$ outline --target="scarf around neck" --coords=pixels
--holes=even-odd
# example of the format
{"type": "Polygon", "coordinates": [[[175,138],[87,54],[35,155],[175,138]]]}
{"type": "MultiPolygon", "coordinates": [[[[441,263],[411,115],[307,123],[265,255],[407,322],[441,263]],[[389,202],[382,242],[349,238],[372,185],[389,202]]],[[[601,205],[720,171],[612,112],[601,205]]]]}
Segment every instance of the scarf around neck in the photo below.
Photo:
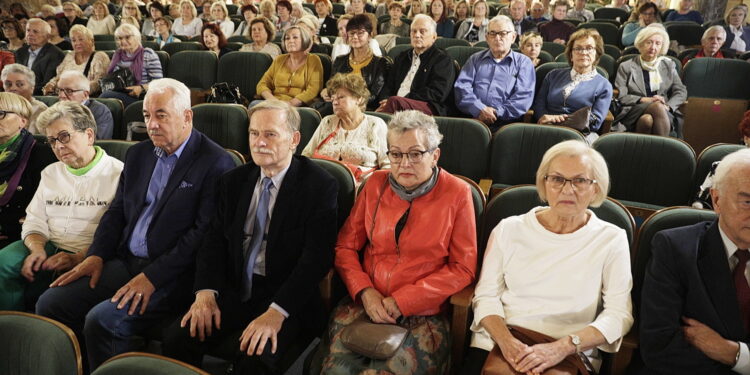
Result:
{"type": "Polygon", "coordinates": [[[116,70],[121,62],[129,62],[130,64],[129,68],[133,74],[137,84],[141,84],[143,76],[144,56],[144,49],[141,45],[131,56],[124,49],[118,49],[113,56],[111,64],[107,72],[109,74],[116,70]]]}
{"type": "Polygon", "coordinates": [[[650,62],[643,61],[640,56],[638,58],[640,62],[642,69],[649,72],[649,81],[651,91],[656,92],[658,91],[662,82],[662,78],[659,72],[658,68],[664,57],[661,56],[656,58],[650,62]]]}
{"type": "Polygon", "coordinates": [[[426,181],[413,190],[409,191],[395,180],[392,174],[389,174],[389,182],[392,190],[402,199],[408,202],[412,202],[413,200],[430,192],[436,184],[440,169],[434,166],[432,176],[426,181]]]}
{"type": "Polygon", "coordinates": [[[25,129],[21,129],[19,135],[14,138],[4,149],[0,149],[0,207],[8,203],[20,182],[20,179],[27,165],[35,140],[31,134],[25,129]]]}

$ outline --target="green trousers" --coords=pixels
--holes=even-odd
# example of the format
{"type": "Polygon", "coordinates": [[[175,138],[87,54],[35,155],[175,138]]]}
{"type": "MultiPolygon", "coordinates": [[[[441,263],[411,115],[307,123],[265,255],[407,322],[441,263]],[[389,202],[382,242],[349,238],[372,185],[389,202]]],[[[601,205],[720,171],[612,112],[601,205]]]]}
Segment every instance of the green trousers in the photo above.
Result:
{"type": "MultiPolygon", "coordinates": [[[[33,282],[30,282],[20,274],[25,258],[31,253],[21,240],[14,242],[0,250],[0,310],[13,310],[22,311],[26,310],[26,306],[27,300],[33,302],[47,289],[53,278],[53,272],[47,271],[40,271],[35,273],[33,282]]],[[[64,251],[48,241],[44,248],[48,257],[59,251],[64,251]]]]}

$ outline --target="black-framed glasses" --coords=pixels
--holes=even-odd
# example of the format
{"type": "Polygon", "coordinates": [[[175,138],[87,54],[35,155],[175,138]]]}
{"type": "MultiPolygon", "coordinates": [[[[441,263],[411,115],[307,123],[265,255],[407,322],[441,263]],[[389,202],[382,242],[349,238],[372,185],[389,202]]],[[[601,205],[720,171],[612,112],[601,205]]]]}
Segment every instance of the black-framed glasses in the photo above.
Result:
{"type": "Polygon", "coordinates": [[[57,136],[58,137],[47,137],[47,142],[50,146],[54,147],[58,141],[62,144],[66,144],[69,143],[71,138],[71,134],[67,131],[62,130],[64,131],[59,132],[57,136]]]}
{"type": "Polygon", "coordinates": [[[550,186],[556,189],[562,189],[568,181],[570,182],[572,187],[577,190],[585,188],[597,182],[596,180],[580,177],[569,179],[556,175],[545,175],[544,178],[546,182],[550,184],[550,186]]]}
{"type": "Polygon", "coordinates": [[[405,155],[406,155],[410,163],[419,163],[422,159],[424,154],[434,151],[432,150],[425,150],[423,151],[413,150],[408,152],[404,153],[396,151],[387,151],[387,155],[391,161],[391,162],[396,164],[400,163],[405,155]]]}
{"type": "Polygon", "coordinates": [[[15,114],[16,112],[1,110],[0,111],[0,120],[4,120],[8,113],[9,114],[15,114]]]}
{"type": "Polygon", "coordinates": [[[576,47],[572,49],[572,51],[580,54],[584,54],[591,53],[596,51],[596,47],[589,46],[587,47],[576,47]]]}
{"type": "Polygon", "coordinates": [[[60,93],[64,93],[68,97],[77,92],[80,92],[85,90],[79,89],[61,88],[57,88],[55,91],[55,92],[58,96],[60,93]]]}
{"type": "Polygon", "coordinates": [[[489,38],[495,38],[498,36],[502,37],[503,39],[515,31],[490,31],[486,33],[486,36],[489,38]]]}

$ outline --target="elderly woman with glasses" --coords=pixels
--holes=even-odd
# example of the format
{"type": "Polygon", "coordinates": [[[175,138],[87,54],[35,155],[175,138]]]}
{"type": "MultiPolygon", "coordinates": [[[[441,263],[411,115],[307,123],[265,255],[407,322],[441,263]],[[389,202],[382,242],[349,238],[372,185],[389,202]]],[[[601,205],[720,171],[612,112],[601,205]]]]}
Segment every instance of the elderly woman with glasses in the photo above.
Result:
{"type": "Polygon", "coordinates": [[[26,128],[32,112],[31,104],[21,96],[10,92],[0,92],[0,156],[0,214],[0,249],[21,238],[21,225],[18,220],[27,215],[25,211],[35,192],[39,183],[40,173],[47,165],[54,161],[54,157],[48,147],[36,141],[30,132],[26,128]]]}
{"type": "Polygon", "coordinates": [[[88,18],[87,27],[95,35],[111,35],[114,33],[116,26],[116,22],[114,18],[110,13],[106,2],[99,0],[92,5],[93,13],[91,17],[88,18]]]}
{"type": "Polygon", "coordinates": [[[475,274],[477,257],[475,216],[469,185],[437,166],[441,151],[439,145],[442,138],[434,118],[413,109],[395,113],[388,126],[387,139],[391,169],[374,172],[358,196],[352,212],[340,231],[335,250],[335,266],[350,294],[333,312],[330,324],[321,346],[322,374],[392,373],[397,374],[445,374],[450,355],[448,323],[444,307],[449,297],[471,283],[475,274]],[[359,319],[378,325],[397,325],[408,328],[409,332],[401,346],[387,359],[373,359],[342,345],[342,332],[349,324],[359,319]]]}
{"type": "Polygon", "coordinates": [[[624,230],[597,217],[588,207],[598,207],[606,198],[609,186],[607,164],[601,155],[581,141],[565,141],[554,146],[545,153],[536,174],[538,197],[549,205],[532,208],[528,213],[503,219],[491,232],[473,299],[474,320],[471,329],[473,333],[471,345],[464,364],[464,374],[480,374],[483,365],[505,373],[541,374],[548,370],[572,370],[572,374],[586,362],[597,372],[601,364],[600,351],[616,352],[633,322],[630,297],[632,284],[628,238],[624,230]]]}
{"type": "Polygon", "coordinates": [[[50,95],[54,93],[61,74],[66,71],[73,70],[82,72],[88,78],[91,83],[91,93],[95,94],[99,92],[99,80],[105,75],[110,63],[110,59],[105,52],[95,51],[94,37],[91,31],[83,25],[74,25],[70,31],[70,38],[73,45],[73,51],[68,52],[63,60],[57,68],[57,75],[50,80],[43,88],[44,95],[50,95]]]}
{"type": "Polygon", "coordinates": [[[303,156],[337,160],[346,164],[352,171],[358,183],[378,169],[387,168],[390,164],[386,154],[386,124],[381,118],[364,114],[365,104],[370,97],[365,81],[359,74],[337,74],[327,82],[327,89],[330,94],[333,114],[323,118],[320,124],[316,129],[309,142],[302,152],[303,156]]]}
{"type": "MultiPolygon", "coordinates": [[[[352,73],[361,76],[366,83],[369,95],[365,100],[365,110],[374,111],[379,105],[378,98],[385,84],[387,73],[391,69],[392,62],[389,57],[376,56],[370,45],[371,38],[370,34],[373,28],[370,18],[364,15],[355,15],[346,24],[346,31],[348,44],[351,48],[350,52],[339,56],[334,60],[332,68],[332,75],[339,73],[352,73]]],[[[324,116],[333,113],[331,104],[332,94],[326,88],[320,93],[325,102],[316,103],[315,108],[324,116]]]]}
{"type": "Polygon", "coordinates": [[[33,97],[33,92],[36,80],[36,75],[32,70],[21,64],[11,64],[5,66],[0,74],[1,81],[2,79],[3,89],[7,92],[15,93],[27,100],[31,107],[31,111],[26,119],[26,127],[31,134],[38,134],[40,133],[36,126],[36,119],[40,113],[47,109],[47,105],[33,97]]]}
{"type": "Polygon", "coordinates": [[[0,251],[0,310],[25,310],[24,301],[35,301],[52,281],[53,273],[67,271],[82,261],[92,240],[99,221],[114,196],[123,166],[122,162],[106,154],[104,150],[94,144],[96,129],[96,123],[89,109],[78,103],[66,101],[57,103],[40,115],[38,122],[59,162],[49,165],[42,171],[39,185],[27,209],[20,240],[12,243],[0,251]]]}
{"type": "Polygon", "coordinates": [[[140,99],[145,93],[148,87],[149,82],[163,77],[163,73],[160,61],[157,54],[150,48],[144,48],[141,44],[141,35],[138,28],[129,24],[124,24],[117,28],[115,35],[119,48],[115,52],[107,72],[108,75],[119,69],[129,69],[132,73],[135,79],[135,85],[126,87],[124,92],[108,90],[103,92],[101,97],[106,98],[115,98],[120,99],[125,107],[140,99]]]}
{"type": "Polygon", "coordinates": [[[312,37],[305,28],[298,26],[291,26],[283,34],[283,43],[286,53],[276,57],[271,65],[257,84],[256,91],[262,99],[277,99],[288,102],[294,106],[307,106],[317,97],[323,84],[323,69],[321,61],[317,55],[309,53],[312,42],[312,37]]]}
{"type": "Polygon", "coordinates": [[[565,53],[571,67],[555,69],[546,75],[533,104],[534,116],[538,123],[558,125],[563,124],[577,111],[589,108],[588,122],[584,120],[585,124],[571,125],[576,126],[585,134],[590,141],[596,138],[596,132],[600,129],[609,110],[613,91],[612,86],[606,78],[597,73],[596,67],[600,57],[604,54],[603,41],[596,29],[582,29],[573,33],[567,43],[565,53]]]}
{"type": "Polygon", "coordinates": [[[664,56],[667,52],[670,41],[668,34],[661,25],[652,25],[641,30],[635,40],[635,45],[641,54],[623,63],[619,66],[614,86],[619,90],[618,98],[622,105],[622,109],[614,121],[623,125],[630,131],[634,132],[667,136],[676,129],[682,115],[678,110],[679,106],[687,100],[687,90],[676,69],[676,64],[670,59],[664,56]]]}

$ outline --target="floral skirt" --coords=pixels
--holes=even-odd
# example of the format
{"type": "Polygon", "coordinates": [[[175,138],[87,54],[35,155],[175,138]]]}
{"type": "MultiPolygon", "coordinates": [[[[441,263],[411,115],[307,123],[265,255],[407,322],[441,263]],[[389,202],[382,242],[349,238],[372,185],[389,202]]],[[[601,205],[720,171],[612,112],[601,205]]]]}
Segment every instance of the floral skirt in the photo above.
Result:
{"type": "Polygon", "coordinates": [[[359,374],[376,375],[394,374],[398,375],[421,374],[432,374],[441,375],[446,373],[449,361],[449,326],[446,317],[442,314],[431,316],[416,316],[405,318],[401,326],[409,328],[409,334],[403,344],[393,356],[386,360],[380,360],[372,359],[351,351],[344,346],[341,340],[341,334],[344,328],[365,312],[363,306],[352,302],[348,298],[334,310],[328,327],[328,331],[321,344],[322,348],[325,353],[321,374],[338,375],[355,375],[359,374]]]}

